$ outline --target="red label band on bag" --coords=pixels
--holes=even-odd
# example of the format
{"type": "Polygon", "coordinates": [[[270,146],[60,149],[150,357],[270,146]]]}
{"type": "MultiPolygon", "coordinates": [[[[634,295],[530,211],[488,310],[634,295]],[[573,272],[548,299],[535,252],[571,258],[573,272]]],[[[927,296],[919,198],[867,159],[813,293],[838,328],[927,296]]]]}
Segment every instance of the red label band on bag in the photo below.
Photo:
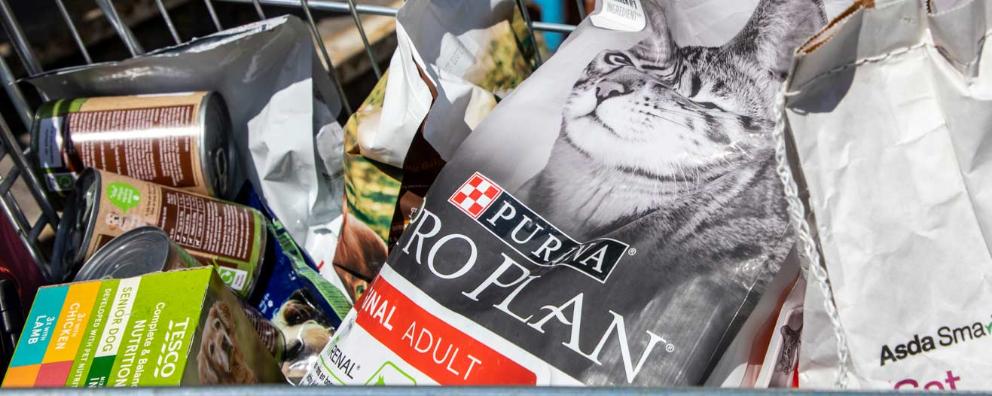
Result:
{"type": "Polygon", "coordinates": [[[357,324],[397,355],[441,385],[536,385],[536,375],[510,359],[436,317],[406,297],[393,286],[380,277],[373,284],[356,306],[357,314],[357,324]]]}

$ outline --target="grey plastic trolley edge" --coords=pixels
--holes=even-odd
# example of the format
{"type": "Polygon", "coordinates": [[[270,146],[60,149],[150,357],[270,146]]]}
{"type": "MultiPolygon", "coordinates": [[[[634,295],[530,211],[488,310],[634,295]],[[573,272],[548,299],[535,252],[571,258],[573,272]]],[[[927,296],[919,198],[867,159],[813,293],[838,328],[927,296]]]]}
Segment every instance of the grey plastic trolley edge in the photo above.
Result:
{"type": "MultiPolygon", "coordinates": [[[[0,175],[0,207],[12,221],[14,228],[34,260],[47,278],[53,279],[47,271],[46,258],[38,244],[39,237],[47,227],[55,228],[59,221],[58,213],[46,197],[43,186],[27,160],[28,150],[21,149],[6,120],[0,116],[0,162],[10,155],[12,167],[6,174],[0,175]],[[19,202],[10,189],[21,178],[30,192],[31,202],[19,202]],[[36,219],[28,219],[23,208],[25,204],[33,204],[40,208],[40,216],[36,219]]],[[[354,0],[341,1],[321,0],[203,0],[211,18],[210,22],[218,31],[223,29],[213,5],[214,1],[251,5],[260,19],[270,17],[261,6],[266,5],[271,13],[272,8],[295,8],[301,10],[319,48],[320,54],[332,77],[336,77],[336,71],[327,50],[319,36],[311,10],[350,14],[364,45],[365,55],[370,58],[373,72],[378,79],[381,75],[359,14],[395,16],[398,10],[390,7],[356,4],[354,0]]],[[[38,75],[44,72],[7,0],[0,0],[0,21],[8,37],[10,44],[29,77],[38,75]]],[[[30,130],[34,111],[28,103],[15,76],[4,59],[0,56],[0,82],[25,129],[30,130]]],[[[146,52],[139,40],[119,15],[112,0],[94,0],[132,56],[139,56],[146,52]]],[[[51,2],[68,29],[85,62],[92,63],[92,58],[63,0],[36,0],[40,3],[51,2]]],[[[515,0],[522,11],[532,37],[535,30],[566,33],[573,30],[575,26],[532,21],[523,0],[515,0]]],[[[155,0],[155,5],[176,45],[182,41],[162,0],[155,0]]],[[[351,114],[352,108],[345,96],[339,78],[333,78],[344,103],[345,111],[351,114]]],[[[585,16],[581,0],[575,0],[580,16],[585,16]]]]}

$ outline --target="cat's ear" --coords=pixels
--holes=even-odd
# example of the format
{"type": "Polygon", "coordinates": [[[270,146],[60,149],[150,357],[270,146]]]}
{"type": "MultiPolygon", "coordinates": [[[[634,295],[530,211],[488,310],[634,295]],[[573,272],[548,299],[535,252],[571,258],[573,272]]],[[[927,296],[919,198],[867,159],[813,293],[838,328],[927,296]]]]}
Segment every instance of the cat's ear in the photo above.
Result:
{"type": "Polygon", "coordinates": [[[784,76],[790,66],[794,51],[826,23],[825,16],[821,0],[761,0],[745,27],[737,36],[726,45],[740,55],[750,58],[762,68],[778,76],[784,76]]]}
{"type": "Polygon", "coordinates": [[[648,28],[650,28],[650,35],[641,41],[639,44],[642,48],[648,50],[654,57],[653,62],[659,64],[663,64],[668,60],[674,58],[677,47],[671,35],[665,15],[663,7],[659,7],[651,11],[647,11],[648,28]]]}

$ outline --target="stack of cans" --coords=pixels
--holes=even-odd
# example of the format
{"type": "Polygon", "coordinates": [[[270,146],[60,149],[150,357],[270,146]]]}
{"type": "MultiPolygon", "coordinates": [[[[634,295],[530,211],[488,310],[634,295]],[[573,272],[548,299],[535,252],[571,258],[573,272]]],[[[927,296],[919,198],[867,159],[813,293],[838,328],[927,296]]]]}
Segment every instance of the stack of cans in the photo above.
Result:
{"type": "Polygon", "coordinates": [[[32,135],[32,146],[37,166],[53,198],[63,208],[63,218],[56,233],[52,272],[64,280],[86,280],[135,276],[151,272],[202,265],[213,265],[226,283],[241,297],[249,296],[260,272],[266,238],[266,220],[257,210],[220,199],[232,196],[236,188],[228,169],[238,161],[231,139],[231,123],[224,100],[219,94],[208,92],[67,99],[46,103],[37,112],[32,135]]]}

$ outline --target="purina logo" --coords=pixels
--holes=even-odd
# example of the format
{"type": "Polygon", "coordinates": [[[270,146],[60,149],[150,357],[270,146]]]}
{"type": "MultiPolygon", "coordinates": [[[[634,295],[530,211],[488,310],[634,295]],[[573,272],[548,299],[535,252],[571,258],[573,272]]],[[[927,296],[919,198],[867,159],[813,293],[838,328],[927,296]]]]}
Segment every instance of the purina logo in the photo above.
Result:
{"type": "Polygon", "coordinates": [[[578,242],[537,214],[498,185],[477,171],[449,197],[449,202],[466,214],[521,255],[538,266],[554,266],[563,265],[576,270],[601,282],[605,282],[619,261],[627,254],[629,245],[617,240],[606,238],[597,239],[583,243],[578,242]]]}
{"type": "Polygon", "coordinates": [[[495,200],[503,191],[502,189],[477,172],[448,200],[472,218],[478,218],[481,213],[492,204],[495,200]]]}

